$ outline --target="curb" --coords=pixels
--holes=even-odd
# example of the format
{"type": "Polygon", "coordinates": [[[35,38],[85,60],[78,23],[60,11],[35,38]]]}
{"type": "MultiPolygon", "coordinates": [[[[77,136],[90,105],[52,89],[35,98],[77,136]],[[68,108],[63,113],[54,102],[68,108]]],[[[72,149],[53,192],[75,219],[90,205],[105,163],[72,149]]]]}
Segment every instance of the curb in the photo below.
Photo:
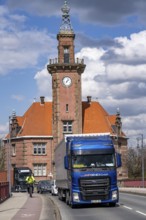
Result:
{"type": "Polygon", "coordinates": [[[135,194],[139,195],[144,196],[146,195],[146,188],[119,188],[119,192],[126,193],[135,194]]]}

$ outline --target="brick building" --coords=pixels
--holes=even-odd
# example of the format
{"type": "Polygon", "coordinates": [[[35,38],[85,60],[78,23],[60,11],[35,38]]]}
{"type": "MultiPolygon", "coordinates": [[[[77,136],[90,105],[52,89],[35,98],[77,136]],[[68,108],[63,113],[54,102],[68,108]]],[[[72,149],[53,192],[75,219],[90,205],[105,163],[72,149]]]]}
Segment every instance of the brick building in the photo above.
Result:
{"type": "Polygon", "coordinates": [[[118,174],[119,178],[123,179],[127,178],[126,160],[127,144],[127,139],[125,135],[122,131],[122,126],[120,114],[118,111],[116,115],[109,115],[105,109],[101,106],[99,102],[92,101],[92,97],[88,96],[86,101],[82,101],[81,84],[82,82],[81,77],[86,66],[83,59],[75,59],[74,50],[74,44],[75,34],[71,26],[70,20],[69,9],[66,0],[62,9],[62,24],[57,35],[58,45],[58,59],[51,59],[47,67],[48,71],[52,78],[52,102],[46,102],[44,97],[40,97],[40,102],[34,102],[24,114],[23,116],[19,117],[14,112],[10,121],[10,135],[4,140],[6,149],[10,149],[11,168],[23,166],[28,166],[33,170],[36,180],[52,178],[54,173],[54,147],[61,141],[65,134],[75,134],[102,133],[109,132],[113,138],[115,147],[122,155],[123,167],[119,169],[118,174]]]}

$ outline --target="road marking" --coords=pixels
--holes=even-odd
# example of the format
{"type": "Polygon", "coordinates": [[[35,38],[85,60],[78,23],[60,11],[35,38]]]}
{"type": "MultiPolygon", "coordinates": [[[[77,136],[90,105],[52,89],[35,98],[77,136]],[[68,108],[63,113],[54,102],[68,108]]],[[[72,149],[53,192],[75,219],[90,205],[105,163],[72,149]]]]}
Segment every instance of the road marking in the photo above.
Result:
{"type": "Polygon", "coordinates": [[[122,205],[124,206],[122,207],[128,208],[126,209],[132,210],[132,208],[127,206],[122,205]]]}
{"type": "Polygon", "coordinates": [[[146,216],[146,213],[141,212],[137,210],[136,212],[142,215],[146,216]]]}
{"type": "Polygon", "coordinates": [[[35,214],[22,214],[21,217],[24,218],[35,216],[35,214]]]}
{"type": "MultiPolygon", "coordinates": [[[[135,212],[144,216],[146,216],[146,213],[140,212],[142,211],[135,210],[135,212]]],[[[125,208],[131,210],[133,210],[133,208],[123,205],[121,205],[125,208]]]]}

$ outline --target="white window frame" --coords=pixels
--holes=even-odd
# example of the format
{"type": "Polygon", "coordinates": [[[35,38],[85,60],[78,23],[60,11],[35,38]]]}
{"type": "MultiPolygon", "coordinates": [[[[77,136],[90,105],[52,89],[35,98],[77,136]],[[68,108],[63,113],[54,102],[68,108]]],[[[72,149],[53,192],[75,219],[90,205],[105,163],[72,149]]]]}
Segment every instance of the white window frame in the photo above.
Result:
{"type": "Polygon", "coordinates": [[[14,144],[12,144],[12,156],[16,156],[16,145],[14,144]]]}
{"type": "Polygon", "coordinates": [[[33,154],[36,155],[46,155],[46,143],[33,143],[33,154]]]}
{"type": "Polygon", "coordinates": [[[63,133],[72,133],[72,121],[63,121],[63,133]]]}
{"type": "Polygon", "coordinates": [[[34,172],[34,176],[46,176],[47,174],[47,168],[46,164],[40,164],[42,163],[38,164],[34,164],[33,167],[34,172]]]}

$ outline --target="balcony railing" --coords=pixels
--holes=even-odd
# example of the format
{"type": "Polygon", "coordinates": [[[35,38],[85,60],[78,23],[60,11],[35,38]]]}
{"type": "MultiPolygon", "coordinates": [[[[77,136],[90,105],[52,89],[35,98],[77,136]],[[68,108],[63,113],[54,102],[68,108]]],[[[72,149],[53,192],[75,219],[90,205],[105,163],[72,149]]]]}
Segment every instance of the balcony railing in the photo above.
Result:
{"type": "Polygon", "coordinates": [[[59,63],[58,58],[53,58],[55,59],[50,59],[49,62],[50,65],[55,64],[84,64],[84,59],[75,58],[77,59],[75,59],[75,63],[59,63]]]}

